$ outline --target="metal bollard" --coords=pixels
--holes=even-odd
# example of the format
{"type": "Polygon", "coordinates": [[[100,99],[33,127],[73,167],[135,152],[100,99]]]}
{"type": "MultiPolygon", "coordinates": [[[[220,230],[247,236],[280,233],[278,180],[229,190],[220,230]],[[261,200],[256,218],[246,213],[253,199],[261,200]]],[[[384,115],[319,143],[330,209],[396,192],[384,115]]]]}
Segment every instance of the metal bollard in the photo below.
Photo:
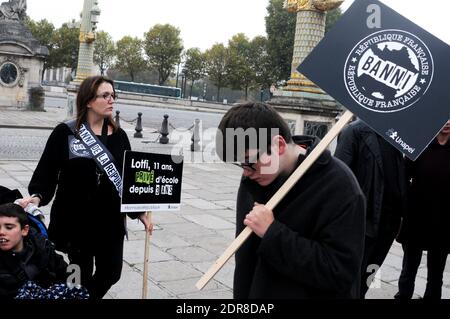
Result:
{"type": "Polygon", "coordinates": [[[119,129],[120,127],[120,111],[116,111],[115,122],[116,125],[119,129]]]}
{"type": "Polygon", "coordinates": [[[164,119],[159,133],[161,134],[161,136],[159,140],[160,144],[168,144],[169,142],[168,134],[169,136],[168,121],[169,115],[165,114],[167,115],[164,115],[164,119]]]}
{"type": "Polygon", "coordinates": [[[199,145],[200,139],[200,120],[196,118],[195,122],[193,134],[191,140],[192,141],[191,146],[191,151],[193,152],[197,152],[201,150],[201,146],[199,145]]]}
{"type": "Polygon", "coordinates": [[[143,132],[142,123],[142,114],[140,111],[138,114],[137,123],[135,129],[136,133],[134,135],[135,138],[143,138],[142,130],[143,132]]]}

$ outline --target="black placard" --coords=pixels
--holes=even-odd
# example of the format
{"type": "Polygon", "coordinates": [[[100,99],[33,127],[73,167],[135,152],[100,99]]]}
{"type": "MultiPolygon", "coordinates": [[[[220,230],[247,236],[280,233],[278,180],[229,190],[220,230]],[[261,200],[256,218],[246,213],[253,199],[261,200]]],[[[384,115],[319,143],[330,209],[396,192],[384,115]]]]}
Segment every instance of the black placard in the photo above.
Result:
{"type": "Polygon", "coordinates": [[[179,156],[146,153],[126,151],[124,159],[123,175],[123,190],[121,206],[121,212],[131,212],[166,211],[176,210],[180,210],[183,166],[183,158],[179,156]]]}
{"type": "Polygon", "coordinates": [[[450,47],[445,43],[380,2],[375,0],[357,0],[347,11],[299,67],[299,71],[360,118],[385,139],[409,158],[415,160],[428,145],[442,128],[450,117],[450,47]]]}

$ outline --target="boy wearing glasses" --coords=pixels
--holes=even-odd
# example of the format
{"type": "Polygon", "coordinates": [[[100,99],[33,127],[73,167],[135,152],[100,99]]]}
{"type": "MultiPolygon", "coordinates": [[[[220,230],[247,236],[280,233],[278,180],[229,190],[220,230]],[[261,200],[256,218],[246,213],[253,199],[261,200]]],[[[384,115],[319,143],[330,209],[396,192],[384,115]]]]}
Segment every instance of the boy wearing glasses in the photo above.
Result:
{"type": "Polygon", "coordinates": [[[308,155],[317,143],[316,138],[308,136],[292,136],[286,123],[274,109],[262,103],[249,103],[235,106],[227,112],[220,123],[216,141],[217,153],[222,160],[235,163],[243,168],[243,175],[237,197],[237,235],[248,225],[254,232],[236,253],[236,264],[234,278],[234,299],[258,298],[358,298],[360,272],[364,243],[365,217],[365,199],[352,172],[340,161],[332,157],[326,150],[272,212],[264,206],[308,155]]]}

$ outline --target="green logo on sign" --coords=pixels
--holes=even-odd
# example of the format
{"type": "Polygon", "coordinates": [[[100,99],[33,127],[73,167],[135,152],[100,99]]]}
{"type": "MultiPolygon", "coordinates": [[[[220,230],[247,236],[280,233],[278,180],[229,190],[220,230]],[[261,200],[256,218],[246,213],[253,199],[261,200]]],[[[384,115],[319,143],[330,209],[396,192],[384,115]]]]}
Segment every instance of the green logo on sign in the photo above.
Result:
{"type": "Polygon", "coordinates": [[[154,171],[149,172],[143,171],[139,171],[141,172],[136,172],[136,180],[135,178],[136,183],[146,184],[149,185],[153,183],[154,183],[154,171]]]}

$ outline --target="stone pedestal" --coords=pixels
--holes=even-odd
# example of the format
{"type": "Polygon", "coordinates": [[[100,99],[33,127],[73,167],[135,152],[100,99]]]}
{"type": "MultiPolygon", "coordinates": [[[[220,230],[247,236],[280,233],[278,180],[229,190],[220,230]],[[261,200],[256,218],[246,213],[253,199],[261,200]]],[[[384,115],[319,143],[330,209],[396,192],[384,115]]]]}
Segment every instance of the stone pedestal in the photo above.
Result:
{"type": "Polygon", "coordinates": [[[31,86],[28,91],[29,101],[28,109],[32,111],[44,111],[45,96],[45,92],[42,86],[38,85],[39,86],[31,86]]]}
{"type": "Polygon", "coordinates": [[[288,123],[293,134],[300,135],[314,135],[322,138],[336,122],[336,118],[343,110],[342,106],[332,98],[326,94],[321,94],[297,91],[288,91],[276,90],[272,99],[267,103],[277,110],[288,123]]]}
{"type": "Polygon", "coordinates": [[[79,88],[79,84],[72,82],[67,86],[66,90],[67,92],[67,108],[66,121],[74,119],[76,116],[77,109],[76,104],[76,99],[79,88]]]}

